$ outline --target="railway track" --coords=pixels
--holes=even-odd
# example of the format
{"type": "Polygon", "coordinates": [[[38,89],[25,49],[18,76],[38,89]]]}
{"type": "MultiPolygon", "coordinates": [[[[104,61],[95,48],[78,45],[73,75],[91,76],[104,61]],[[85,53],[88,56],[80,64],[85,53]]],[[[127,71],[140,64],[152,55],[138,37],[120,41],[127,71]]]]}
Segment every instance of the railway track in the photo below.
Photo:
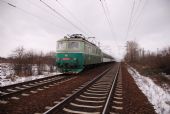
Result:
{"type": "Polygon", "coordinates": [[[48,106],[48,110],[42,114],[44,114],[90,114],[101,114],[118,113],[116,112],[121,113],[123,107],[121,106],[123,102],[119,100],[122,100],[122,92],[121,94],[122,89],[121,74],[120,65],[114,65],[116,66],[110,68],[106,70],[91,81],[87,82],[77,89],[76,88],[73,92],[73,94],[71,94],[63,100],[57,104],[53,106],[48,106]]]}
{"type": "Polygon", "coordinates": [[[70,76],[58,75],[54,75],[56,76],[52,76],[40,79],[29,81],[17,84],[14,84],[9,86],[1,87],[0,90],[0,100],[2,101],[6,99],[7,98],[11,97],[15,95],[19,95],[21,94],[22,96],[26,96],[30,94],[26,94],[23,92],[30,91],[31,93],[35,93],[38,92],[34,89],[40,90],[38,91],[49,88],[51,85],[51,87],[58,84],[59,83],[63,81],[68,80],[71,78],[73,78],[76,76],[70,76]]]}

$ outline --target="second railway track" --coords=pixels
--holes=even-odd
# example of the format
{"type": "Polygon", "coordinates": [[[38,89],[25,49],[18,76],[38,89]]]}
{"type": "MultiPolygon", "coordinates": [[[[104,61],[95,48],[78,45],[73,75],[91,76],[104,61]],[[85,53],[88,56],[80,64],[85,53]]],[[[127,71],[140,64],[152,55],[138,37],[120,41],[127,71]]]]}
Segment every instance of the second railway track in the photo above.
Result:
{"type": "Polygon", "coordinates": [[[119,104],[118,106],[114,104],[116,102],[120,104],[121,103],[122,105],[122,102],[120,101],[112,101],[115,99],[113,98],[122,99],[120,96],[122,93],[121,92],[121,75],[120,65],[114,65],[114,66],[106,70],[91,81],[87,82],[73,92],[74,93],[70,95],[62,101],[57,104],[54,106],[48,107],[49,110],[48,110],[42,114],[70,114],[68,113],[75,114],[107,114],[112,113],[119,112],[123,109],[119,104]],[[116,94],[119,95],[118,97],[115,97],[116,94]],[[119,86],[116,87],[117,83],[119,86]],[[119,79],[119,83],[118,81],[119,79]]]}
{"type": "Polygon", "coordinates": [[[62,75],[57,75],[59,76],[55,75],[57,76],[53,76],[46,78],[40,79],[26,82],[12,85],[11,86],[1,87],[0,94],[0,100],[6,100],[4,99],[14,96],[12,95],[16,95],[20,94],[24,96],[25,94],[25,96],[27,95],[22,92],[29,91],[32,93],[37,92],[35,91],[30,91],[35,89],[44,90],[41,88],[50,88],[46,86],[55,86],[53,85],[57,84],[62,81],[67,80],[70,78],[74,78],[73,76],[71,77],[66,76],[62,75]]]}

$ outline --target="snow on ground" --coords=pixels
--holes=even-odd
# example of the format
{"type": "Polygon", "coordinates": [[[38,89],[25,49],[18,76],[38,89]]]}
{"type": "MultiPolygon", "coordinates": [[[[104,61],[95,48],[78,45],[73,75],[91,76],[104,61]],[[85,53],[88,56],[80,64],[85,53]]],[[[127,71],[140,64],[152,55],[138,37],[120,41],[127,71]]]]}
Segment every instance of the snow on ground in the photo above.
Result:
{"type": "Polygon", "coordinates": [[[129,66],[128,68],[128,72],[131,74],[135,81],[138,86],[147,97],[149,101],[153,104],[155,109],[158,114],[170,114],[170,87],[161,88],[161,87],[157,85],[148,77],[143,76],[138,73],[135,69],[129,66]]]}
{"type": "Polygon", "coordinates": [[[10,78],[13,74],[14,76],[14,71],[12,65],[11,65],[8,63],[0,63],[0,79],[10,78]]]}
{"type": "Polygon", "coordinates": [[[16,77],[14,81],[13,81],[10,79],[4,79],[0,80],[0,85],[1,87],[14,84],[19,83],[26,82],[27,81],[34,80],[47,77],[59,74],[60,74],[62,73],[53,72],[55,73],[50,73],[47,75],[39,75],[24,77],[16,77]]]}
{"type": "Polygon", "coordinates": [[[14,71],[11,65],[12,64],[6,63],[0,63],[0,87],[14,84],[19,83],[21,83],[27,81],[38,79],[47,77],[52,76],[58,74],[62,74],[58,72],[48,73],[50,72],[43,72],[43,75],[37,75],[37,71],[36,70],[32,71],[34,72],[34,75],[32,76],[23,77],[19,77],[14,75],[14,71]]]}
{"type": "Polygon", "coordinates": [[[160,74],[170,80],[170,75],[167,75],[166,73],[162,73],[160,74]]]}

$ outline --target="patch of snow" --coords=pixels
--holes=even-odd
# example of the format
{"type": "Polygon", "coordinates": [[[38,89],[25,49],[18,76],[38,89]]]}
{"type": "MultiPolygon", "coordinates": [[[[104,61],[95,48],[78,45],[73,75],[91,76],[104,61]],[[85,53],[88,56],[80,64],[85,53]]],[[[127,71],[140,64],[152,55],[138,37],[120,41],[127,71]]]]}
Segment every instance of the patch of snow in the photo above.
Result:
{"type": "Polygon", "coordinates": [[[38,67],[39,66],[35,65],[33,66],[32,67],[32,74],[34,75],[38,75],[38,67]]]}
{"type": "Polygon", "coordinates": [[[13,66],[11,64],[7,63],[0,63],[0,81],[2,79],[6,79],[12,77],[10,76],[14,76],[14,72],[15,73],[13,69],[13,66]]]}
{"type": "Polygon", "coordinates": [[[141,75],[133,68],[129,66],[128,68],[128,72],[131,74],[135,81],[138,86],[147,97],[149,101],[153,104],[155,109],[158,114],[170,114],[170,87],[168,87],[166,86],[168,85],[164,85],[167,87],[164,88],[162,88],[154,83],[149,77],[146,77],[141,75]]]}
{"type": "MultiPolygon", "coordinates": [[[[13,67],[10,63],[0,63],[0,85],[1,87],[14,84],[19,83],[25,82],[27,81],[34,80],[47,77],[59,74],[61,74],[61,73],[57,71],[58,72],[49,73],[48,71],[46,72],[42,72],[43,75],[38,75],[37,67],[36,65],[32,67],[33,76],[21,77],[19,77],[13,74],[16,72],[14,72],[13,67]]],[[[47,67],[49,66],[46,66],[47,70],[48,69],[47,67]]]]}
{"type": "Polygon", "coordinates": [[[161,73],[161,75],[162,75],[168,79],[170,80],[170,75],[168,75],[165,73],[161,73]]]}
{"type": "Polygon", "coordinates": [[[34,76],[22,77],[15,77],[17,78],[13,81],[9,79],[5,79],[1,80],[0,85],[1,87],[14,84],[19,83],[20,83],[33,80],[39,79],[51,76],[59,74],[62,74],[58,72],[53,72],[55,73],[50,73],[47,75],[38,75],[34,76]]]}

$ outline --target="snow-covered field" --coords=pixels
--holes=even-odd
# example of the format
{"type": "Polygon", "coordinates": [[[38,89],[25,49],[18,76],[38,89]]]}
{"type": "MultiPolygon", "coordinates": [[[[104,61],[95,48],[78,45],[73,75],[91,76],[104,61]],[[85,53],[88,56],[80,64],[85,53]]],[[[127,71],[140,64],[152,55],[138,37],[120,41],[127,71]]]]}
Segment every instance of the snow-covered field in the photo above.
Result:
{"type": "Polygon", "coordinates": [[[42,78],[55,75],[58,74],[62,74],[58,72],[49,73],[47,72],[42,73],[44,74],[42,75],[37,75],[37,74],[34,67],[33,66],[34,72],[33,74],[36,74],[32,76],[23,77],[19,77],[15,75],[14,76],[14,71],[12,66],[10,65],[12,64],[6,63],[0,63],[0,86],[5,86],[14,84],[23,82],[33,80],[42,78]]]}
{"type": "Polygon", "coordinates": [[[162,88],[154,83],[149,77],[146,77],[141,75],[133,68],[129,66],[128,68],[128,72],[131,74],[135,81],[138,86],[147,97],[149,101],[153,104],[155,109],[158,114],[170,114],[170,86],[169,88],[166,84],[164,88],[162,88]]]}

